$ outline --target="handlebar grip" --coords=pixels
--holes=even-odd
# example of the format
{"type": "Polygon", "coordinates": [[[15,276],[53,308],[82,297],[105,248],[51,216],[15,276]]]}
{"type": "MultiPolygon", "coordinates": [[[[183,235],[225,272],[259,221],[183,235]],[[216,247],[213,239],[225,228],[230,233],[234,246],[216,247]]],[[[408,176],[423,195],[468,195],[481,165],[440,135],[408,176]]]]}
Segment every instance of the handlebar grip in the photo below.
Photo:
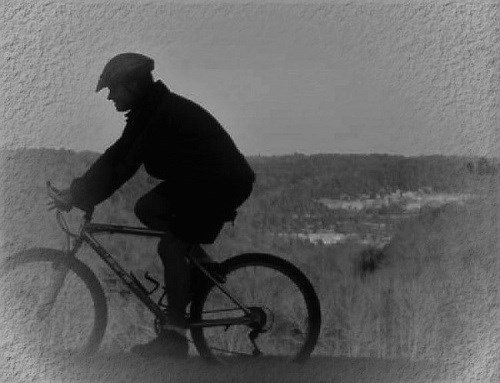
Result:
{"type": "MultiPolygon", "coordinates": [[[[61,191],[53,186],[52,186],[50,181],[46,181],[47,190],[50,197],[56,201],[60,200],[59,193],[60,195],[61,191]]],[[[95,208],[94,206],[87,209],[81,209],[83,208],[76,206],[81,210],[83,210],[84,214],[84,219],[88,222],[89,222],[93,219],[92,218],[95,208]]]]}

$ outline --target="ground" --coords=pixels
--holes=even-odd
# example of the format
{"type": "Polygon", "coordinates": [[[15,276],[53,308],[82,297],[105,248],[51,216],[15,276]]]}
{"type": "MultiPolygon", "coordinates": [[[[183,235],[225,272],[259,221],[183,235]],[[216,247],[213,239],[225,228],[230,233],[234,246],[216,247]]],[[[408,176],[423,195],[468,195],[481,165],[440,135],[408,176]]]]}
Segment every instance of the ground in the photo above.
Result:
{"type": "Polygon", "coordinates": [[[451,375],[446,375],[443,366],[428,362],[412,362],[401,360],[389,360],[365,358],[347,358],[313,357],[303,365],[290,365],[270,360],[261,360],[249,363],[241,363],[236,366],[212,366],[195,357],[180,361],[162,359],[149,361],[127,353],[99,354],[85,360],[74,360],[66,357],[63,361],[41,361],[32,364],[27,361],[4,361],[0,368],[1,375],[11,383],[46,382],[54,383],[87,382],[112,383],[125,382],[279,382],[392,382],[440,382],[455,381],[451,375]]]}

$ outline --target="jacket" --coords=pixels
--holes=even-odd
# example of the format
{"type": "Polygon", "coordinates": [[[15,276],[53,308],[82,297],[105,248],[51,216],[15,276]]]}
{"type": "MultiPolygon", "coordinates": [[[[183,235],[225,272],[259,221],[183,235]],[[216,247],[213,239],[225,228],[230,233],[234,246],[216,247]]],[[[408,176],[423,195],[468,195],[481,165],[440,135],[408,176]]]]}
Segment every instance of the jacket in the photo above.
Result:
{"type": "Polygon", "coordinates": [[[210,113],[194,102],[172,92],[160,81],[155,81],[140,104],[127,113],[127,123],[120,138],[104,152],[85,174],[71,182],[70,188],[74,205],[87,211],[109,197],[122,185],[136,173],[140,166],[144,165],[146,171],[151,177],[170,182],[186,181],[190,183],[241,184],[252,184],[255,180],[255,175],[245,158],[237,148],[230,136],[210,113]]]}

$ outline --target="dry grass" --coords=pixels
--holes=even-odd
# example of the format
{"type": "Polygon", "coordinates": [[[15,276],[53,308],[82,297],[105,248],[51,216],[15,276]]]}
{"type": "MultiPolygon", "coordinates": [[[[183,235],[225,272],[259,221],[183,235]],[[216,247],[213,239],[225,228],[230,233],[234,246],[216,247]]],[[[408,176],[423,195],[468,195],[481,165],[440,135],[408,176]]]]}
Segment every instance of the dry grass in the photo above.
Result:
{"type": "Polygon", "coordinates": [[[496,193],[490,193],[472,204],[461,207],[451,205],[425,214],[403,226],[390,244],[384,249],[385,265],[366,278],[354,277],[347,268],[322,279],[320,288],[324,319],[324,327],[318,352],[346,356],[366,356],[388,358],[400,357],[414,359],[429,359],[455,361],[466,367],[472,376],[498,373],[500,321],[498,278],[500,274],[500,263],[498,241],[499,228],[496,193]]]}
{"type": "MultiPolygon", "coordinates": [[[[315,354],[343,357],[404,358],[414,360],[425,359],[459,361],[466,364],[473,360],[470,370],[493,371],[498,341],[500,319],[498,309],[499,298],[497,280],[499,274],[497,209],[494,193],[464,207],[451,205],[429,212],[405,224],[384,251],[385,258],[381,267],[363,278],[353,271],[360,249],[358,245],[346,246],[339,253],[318,255],[305,258],[290,253],[288,258],[301,267],[313,281],[322,305],[323,327],[315,354]]],[[[116,339],[123,339],[119,345],[129,345],[124,336],[126,328],[117,326],[115,334],[111,328],[107,336],[116,339]]],[[[131,312],[130,323],[138,323],[143,315],[131,312]]]]}

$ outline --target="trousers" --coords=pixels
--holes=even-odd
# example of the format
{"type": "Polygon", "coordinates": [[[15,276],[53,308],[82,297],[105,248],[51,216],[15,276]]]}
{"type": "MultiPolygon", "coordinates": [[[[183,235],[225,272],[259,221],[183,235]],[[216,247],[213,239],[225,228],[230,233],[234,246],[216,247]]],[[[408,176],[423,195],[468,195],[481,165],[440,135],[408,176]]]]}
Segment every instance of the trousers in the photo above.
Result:
{"type": "Polygon", "coordinates": [[[188,264],[185,256],[193,244],[212,243],[221,231],[226,216],[233,211],[247,199],[252,190],[252,185],[230,184],[221,185],[208,183],[190,182],[162,182],[138,200],[134,208],[135,215],[148,228],[165,232],[158,245],[158,253],[164,267],[164,279],[169,307],[183,313],[189,301],[190,273],[188,264]]]}

